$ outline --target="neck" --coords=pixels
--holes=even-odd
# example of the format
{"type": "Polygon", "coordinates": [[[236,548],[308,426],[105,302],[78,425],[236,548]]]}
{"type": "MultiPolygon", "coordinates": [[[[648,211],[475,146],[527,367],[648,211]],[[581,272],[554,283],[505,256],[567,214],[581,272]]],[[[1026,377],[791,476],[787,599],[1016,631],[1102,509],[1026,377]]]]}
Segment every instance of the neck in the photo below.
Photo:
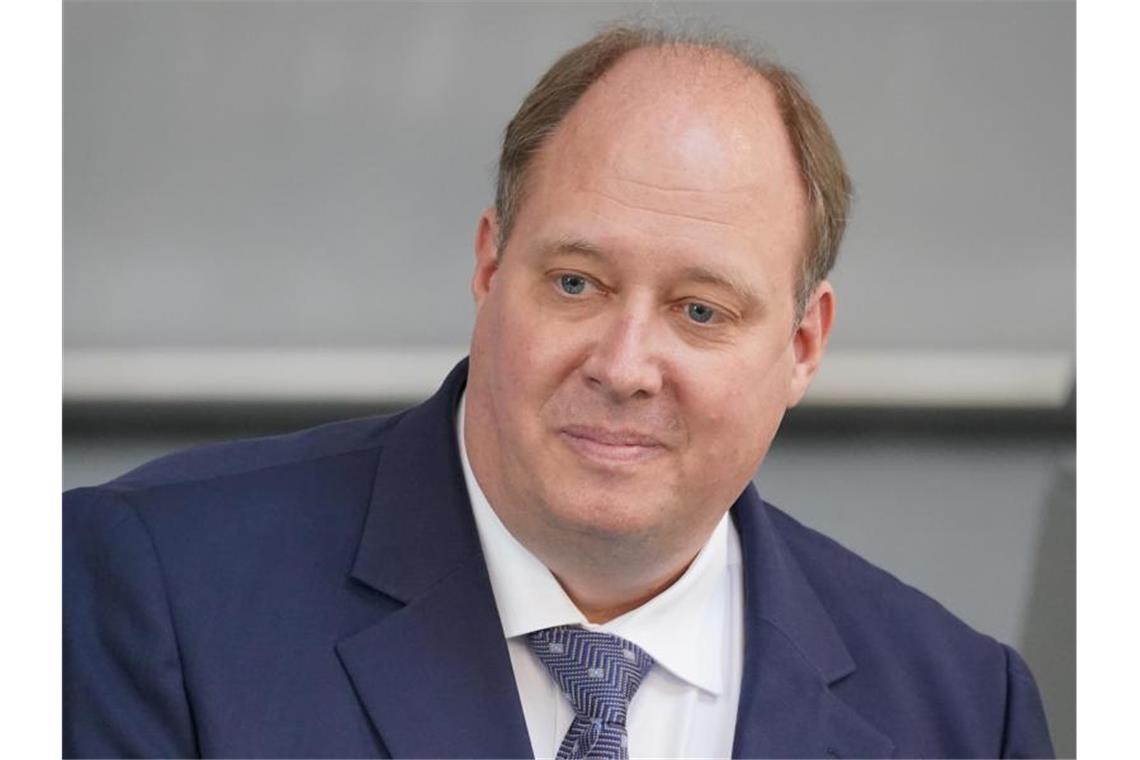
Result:
{"type": "Polygon", "coordinates": [[[669,588],[686,572],[715,528],[715,524],[700,532],[695,541],[690,535],[684,544],[673,545],[657,536],[610,536],[574,531],[553,532],[528,530],[534,526],[506,510],[498,508],[491,500],[492,507],[508,531],[550,570],[570,599],[591,623],[604,623],[641,606],[669,588]]]}
{"type": "Polygon", "coordinates": [[[579,585],[568,579],[556,574],[556,578],[571,600],[589,622],[597,624],[605,623],[641,606],[671,586],[682,576],[691,563],[692,559],[686,564],[659,582],[640,589],[632,588],[615,593],[614,589],[601,586],[602,593],[597,593],[598,588],[587,585],[579,585]]]}

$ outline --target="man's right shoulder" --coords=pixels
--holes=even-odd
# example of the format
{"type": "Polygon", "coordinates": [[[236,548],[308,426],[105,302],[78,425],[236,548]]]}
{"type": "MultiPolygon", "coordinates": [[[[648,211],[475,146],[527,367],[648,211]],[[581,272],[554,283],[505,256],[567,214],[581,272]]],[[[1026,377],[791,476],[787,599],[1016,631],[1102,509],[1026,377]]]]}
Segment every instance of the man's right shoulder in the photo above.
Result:
{"type": "Polygon", "coordinates": [[[306,429],[278,435],[234,440],[197,446],[168,454],[147,462],[98,487],[119,491],[132,491],[217,478],[234,477],[260,470],[297,465],[330,457],[381,448],[388,433],[407,411],[392,414],[337,421],[306,429]]]}
{"type": "Polygon", "coordinates": [[[151,508],[166,501],[179,501],[174,495],[191,489],[200,495],[205,492],[234,494],[246,490],[264,489],[266,481],[289,481],[304,473],[326,469],[347,458],[376,460],[389,433],[406,412],[340,421],[281,435],[236,440],[193,447],[151,460],[101,485],[76,488],[64,493],[64,513],[100,512],[98,522],[118,520],[112,514],[127,505],[151,508]]]}
{"type": "MultiPolygon", "coordinates": [[[[65,493],[62,518],[65,754],[79,756],[194,756],[211,753],[209,741],[220,741],[221,754],[250,755],[249,747],[264,746],[266,754],[280,755],[299,734],[286,732],[278,744],[257,744],[263,713],[297,708],[306,699],[330,699],[343,711],[357,706],[332,650],[336,642],[391,608],[389,600],[347,580],[373,498],[377,470],[403,414],[338,422],[290,434],[203,446],[161,457],[102,485],[74,489],[65,493]],[[289,696],[298,681],[310,685],[320,697],[289,696]],[[246,699],[258,709],[234,708],[246,699]]],[[[366,744],[339,754],[369,754],[366,744]]]]}

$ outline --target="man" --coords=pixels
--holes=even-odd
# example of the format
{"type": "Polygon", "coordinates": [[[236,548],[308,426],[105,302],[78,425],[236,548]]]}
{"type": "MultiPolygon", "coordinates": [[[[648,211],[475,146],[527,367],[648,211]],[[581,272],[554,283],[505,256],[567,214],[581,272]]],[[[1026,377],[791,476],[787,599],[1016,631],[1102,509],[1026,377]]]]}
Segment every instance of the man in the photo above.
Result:
{"type": "Polygon", "coordinates": [[[785,71],[722,45],[618,27],[563,56],[529,94],[505,133],[496,205],[479,220],[473,290],[478,309],[470,354],[429,402],[393,417],[339,423],[289,436],[199,449],[154,462],[101,487],[68,493],[65,510],[65,753],[75,755],[506,757],[736,756],[740,757],[1049,756],[1052,752],[1036,686],[1017,653],[969,629],[932,601],[761,501],[750,484],[786,409],[800,401],[821,361],[834,316],[834,292],[826,280],[842,235],[850,188],[830,132],[798,83],[785,71]]]}

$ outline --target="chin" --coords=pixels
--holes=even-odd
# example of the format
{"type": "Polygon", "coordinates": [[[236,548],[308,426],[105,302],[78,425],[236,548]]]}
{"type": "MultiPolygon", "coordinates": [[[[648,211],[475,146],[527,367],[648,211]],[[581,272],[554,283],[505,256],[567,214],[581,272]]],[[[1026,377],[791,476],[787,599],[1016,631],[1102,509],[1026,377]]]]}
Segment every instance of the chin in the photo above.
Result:
{"type": "Polygon", "coordinates": [[[660,495],[647,493],[644,488],[603,487],[577,487],[547,501],[548,514],[563,528],[577,533],[601,537],[624,538],[655,535],[669,521],[664,517],[671,512],[668,505],[660,495]]]}

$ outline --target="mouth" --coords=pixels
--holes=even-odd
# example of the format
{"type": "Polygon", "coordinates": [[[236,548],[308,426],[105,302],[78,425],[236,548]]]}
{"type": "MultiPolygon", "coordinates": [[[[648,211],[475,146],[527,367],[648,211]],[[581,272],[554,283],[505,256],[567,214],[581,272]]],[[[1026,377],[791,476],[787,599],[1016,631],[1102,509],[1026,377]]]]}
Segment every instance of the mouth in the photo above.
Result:
{"type": "Polygon", "coordinates": [[[559,429],[559,436],[571,449],[584,458],[603,464],[631,464],[645,462],[666,452],[666,446],[654,436],[627,430],[612,430],[587,426],[574,425],[559,429]]]}

